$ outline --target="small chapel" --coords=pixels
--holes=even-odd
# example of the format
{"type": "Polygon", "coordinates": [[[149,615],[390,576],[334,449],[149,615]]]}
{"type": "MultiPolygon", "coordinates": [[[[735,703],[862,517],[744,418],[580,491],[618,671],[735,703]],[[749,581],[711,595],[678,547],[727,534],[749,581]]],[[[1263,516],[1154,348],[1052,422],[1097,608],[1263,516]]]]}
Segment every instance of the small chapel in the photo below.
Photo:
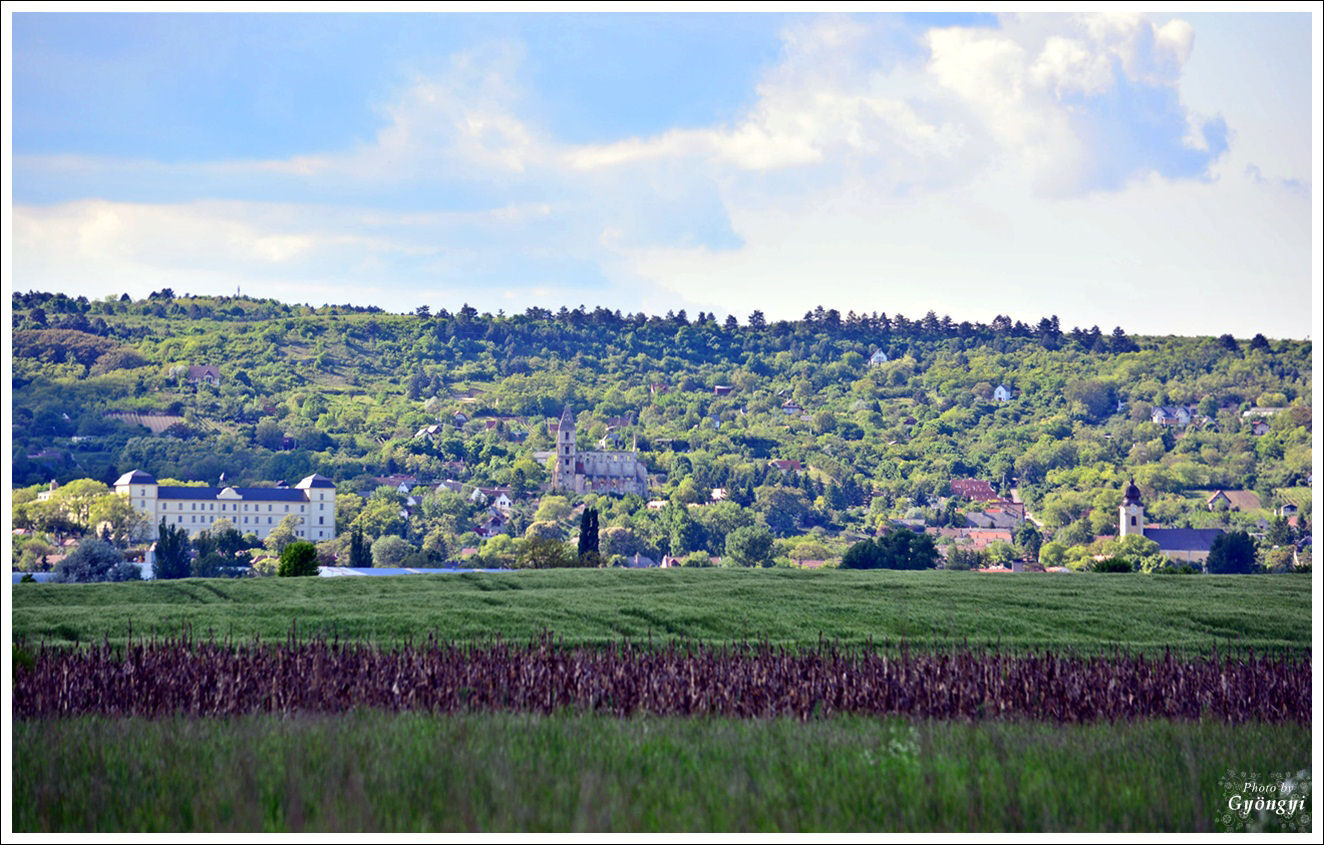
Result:
{"type": "Polygon", "coordinates": [[[648,486],[647,469],[639,458],[637,450],[578,451],[576,444],[576,422],[567,404],[561,416],[556,438],[556,459],[552,481],[554,488],[578,494],[590,493],[645,494],[648,486]]]}
{"type": "Polygon", "coordinates": [[[1123,500],[1119,508],[1119,521],[1118,536],[1139,535],[1156,542],[1161,553],[1174,561],[1191,564],[1197,564],[1203,568],[1215,539],[1224,532],[1220,529],[1191,529],[1146,527],[1145,514],[1140,491],[1132,478],[1123,494],[1123,500]]]}

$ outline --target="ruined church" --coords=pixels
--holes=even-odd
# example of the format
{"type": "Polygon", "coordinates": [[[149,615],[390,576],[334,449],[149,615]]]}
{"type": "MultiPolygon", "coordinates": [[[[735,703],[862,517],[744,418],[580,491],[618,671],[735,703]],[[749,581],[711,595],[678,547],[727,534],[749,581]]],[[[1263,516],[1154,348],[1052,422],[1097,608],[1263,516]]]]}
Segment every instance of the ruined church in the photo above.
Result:
{"type": "Polygon", "coordinates": [[[577,451],[575,435],[575,418],[567,404],[560,419],[556,440],[556,462],[553,472],[553,487],[579,494],[592,492],[645,495],[648,484],[647,471],[636,450],[602,451],[577,451]]]}

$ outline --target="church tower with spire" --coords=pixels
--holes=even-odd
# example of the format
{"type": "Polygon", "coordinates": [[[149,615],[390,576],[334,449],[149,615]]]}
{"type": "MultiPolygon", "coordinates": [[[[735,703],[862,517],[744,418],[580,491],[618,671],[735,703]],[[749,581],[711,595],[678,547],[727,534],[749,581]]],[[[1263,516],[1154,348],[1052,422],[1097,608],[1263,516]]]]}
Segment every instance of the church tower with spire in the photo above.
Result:
{"type": "Polygon", "coordinates": [[[1123,501],[1119,508],[1119,538],[1134,534],[1145,537],[1145,519],[1143,507],[1141,501],[1141,495],[1132,478],[1124,492],[1123,501]]]}
{"type": "Polygon", "coordinates": [[[553,478],[553,488],[575,490],[576,441],[575,432],[575,419],[567,403],[560,418],[556,441],[556,462],[553,478]]]}

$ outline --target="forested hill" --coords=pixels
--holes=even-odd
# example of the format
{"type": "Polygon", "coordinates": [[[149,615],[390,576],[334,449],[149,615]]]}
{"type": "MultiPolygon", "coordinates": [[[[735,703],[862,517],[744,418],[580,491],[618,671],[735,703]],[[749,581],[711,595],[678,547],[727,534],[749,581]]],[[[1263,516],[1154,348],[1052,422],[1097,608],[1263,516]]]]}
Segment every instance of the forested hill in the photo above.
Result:
{"type": "Polygon", "coordinates": [[[1126,478],[1133,475],[1159,518],[1189,521],[1198,515],[1195,490],[1256,489],[1267,505],[1284,488],[1305,485],[1311,468],[1310,345],[1308,341],[1195,337],[1130,337],[1120,330],[1062,330],[1054,317],[1029,326],[1000,316],[988,324],[818,309],[793,322],[669,314],[663,317],[584,309],[489,315],[468,308],[402,315],[349,306],[309,307],[243,297],[177,297],[167,289],[137,302],[121,296],[99,301],[40,293],[13,294],[13,434],[15,486],[86,477],[107,481],[133,467],[174,479],[242,483],[296,479],[318,470],[347,488],[372,489],[372,477],[394,474],[532,489],[545,475],[532,453],[552,447],[546,423],[568,403],[578,415],[579,447],[593,449],[609,428],[624,449],[636,442],[663,495],[702,501],[713,487],[729,488],[736,501],[781,475],[769,459],[799,460],[807,471],[791,476],[817,510],[802,517],[844,525],[868,501],[871,516],[901,515],[945,495],[952,476],[984,477],[1005,493],[1011,485],[1062,527],[1113,507],[1126,478]],[[1154,406],[1189,405],[1197,420],[1185,429],[1150,421],[1154,406]],[[191,384],[189,367],[218,367],[220,385],[191,384]],[[1267,433],[1252,432],[1255,408],[1266,408],[1267,433]],[[1012,390],[1010,401],[994,401],[998,385],[1012,390]]]}

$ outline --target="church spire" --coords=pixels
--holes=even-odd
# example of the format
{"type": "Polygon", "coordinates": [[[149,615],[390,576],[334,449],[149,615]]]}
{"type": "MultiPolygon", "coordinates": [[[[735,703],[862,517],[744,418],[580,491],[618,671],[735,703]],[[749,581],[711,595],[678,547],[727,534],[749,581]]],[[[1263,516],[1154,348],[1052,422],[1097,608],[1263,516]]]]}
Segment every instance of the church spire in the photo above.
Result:
{"type": "Polygon", "coordinates": [[[567,428],[572,429],[575,427],[575,418],[571,411],[568,402],[564,407],[560,420],[559,426],[563,429],[567,428]]]}

